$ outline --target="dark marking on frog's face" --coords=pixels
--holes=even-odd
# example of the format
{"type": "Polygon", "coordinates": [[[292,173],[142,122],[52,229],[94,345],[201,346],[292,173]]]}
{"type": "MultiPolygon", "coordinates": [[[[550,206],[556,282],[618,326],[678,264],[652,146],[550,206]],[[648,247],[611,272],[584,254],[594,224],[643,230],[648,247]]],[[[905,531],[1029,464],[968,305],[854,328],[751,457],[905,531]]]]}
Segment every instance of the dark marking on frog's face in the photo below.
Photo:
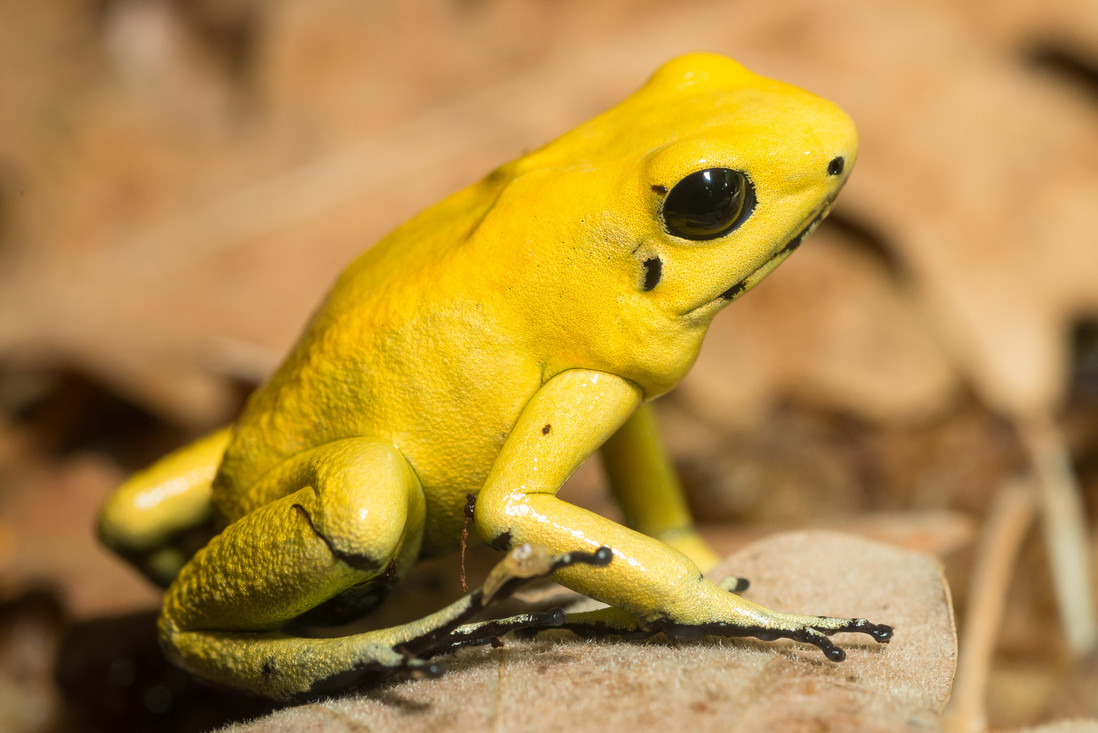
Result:
{"type": "Polygon", "coordinates": [[[805,229],[792,239],[780,250],[778,254],[782,255],[790,253],[799,247],[806,237],[808,232],[805,229]]]}
{"type": "Polygon", "coordinates": [[[654,289],[661,279],[662,273],[662,260],[657,256],[653,256],[643,261],[645,272],[644,282],[642,288],[643,292],[648,292],[654,289]]]}
{"type": "Polygon", "coordinates": [[[502,551],[510,549],[512,538],[512,533],[509,531],[504,531],[488,543],[490,547],[502,551]]]}
{"type": "MultiPolygon", "coordinates": [[[[783,259],[799,247],[805,239],[827,215],[830,210],[833,199],[827,199],[824,204],[804,226],[777,252],[765,263],[759,269],[767,266],[772,260],[783,259]]],[[[747,287],[747,282],[755,273],[753,272],[742,280],[734,284],[721,294],[720,299],[731,300],[742,294],[747,287]]],[[[841,155],[837,160],[842,160],[841,155]]]]}
{"type": "Polygon", "coordinates": [[[731,300],[743,292],[746,287],[746,281],[740,281],[732,286],[720,295],[721,298],[727,300],[731,300]]]}
{"type": "Polygon", "coordinates": [[[542,435],[547,436],[550,434],[551,430],[551,424],[546,423],[541,430],[542,435]]]}

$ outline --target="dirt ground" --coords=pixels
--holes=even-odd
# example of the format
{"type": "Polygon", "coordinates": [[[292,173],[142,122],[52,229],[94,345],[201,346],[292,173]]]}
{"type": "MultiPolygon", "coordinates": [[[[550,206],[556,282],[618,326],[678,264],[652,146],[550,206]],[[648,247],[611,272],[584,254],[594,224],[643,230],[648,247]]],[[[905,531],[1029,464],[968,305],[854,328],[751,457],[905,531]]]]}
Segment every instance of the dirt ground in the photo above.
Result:
{"type": "MultiPolygon", "coordinates": [[[[201,686],[163,660],[153,636],[158,592],[98,545],[92,528],[96,509],[124,477],[174,447],[228,421],[279,360],[343,265],[410,215],[620,100],[667,58],[697,48],[728,54],[758,72],[803,86],[841,104],[857,122],[862,143],[855,171],[829,219],[772,277],[719,316],[687,381],[657,403],[661,427],[703,530],[717,550],[754,568],[762,548],[787,548],[787,566],[757,565],[772,586],[813,584],[796,569],[837,541],[852,555],[839,596],[912,611],[936,634],[933,657],[903,657],[923,675],[896,680],[912,715],[900,721],[866,701],[883,692],[866,681],[871,665],[848,680],[781,647],[726,642],[693,656],[660,638],[635,648],[596,647],[602,665],[631,672],[575,689],[596,716],[598,696],[668,695],[629,727],[727,729],[726,690],[754,690],[753,704],[788,712],[788,719],[742,718],[777,727],[1007,729],[1098,718],[1098,569],[1098,1],[934,0],[922,3],[786,0],[768,2],[416,0],[400,4],[329,0],[0,0],[0,730],[203,730],[254,719],[262,730],[426,726],[423,712],[493,692],[494,712],[464,727],[580,728],[562,702],[528,684],[526,674],[568,681],[594,664],[570,642],[469,651],[442,680],[405,680],[300,713],[242,696],[201,686]],[[881,596],[880,566],[908,582],[881,596]],[[719,681],[698,671],[700,658],[722,665],[719,681]],[[520,693],[534,696],[521,713],[506,704],[520,693]]],[[[422,571],[403,606],[430,611],[457,591],[457,558],[442,558],[422,571]]],[[[577,472],[562,495],[616,517],[594,461],[577,472]]],[[[494,556],[482,547],[469,559],[470,577],[480,580],[494,556]]]]}

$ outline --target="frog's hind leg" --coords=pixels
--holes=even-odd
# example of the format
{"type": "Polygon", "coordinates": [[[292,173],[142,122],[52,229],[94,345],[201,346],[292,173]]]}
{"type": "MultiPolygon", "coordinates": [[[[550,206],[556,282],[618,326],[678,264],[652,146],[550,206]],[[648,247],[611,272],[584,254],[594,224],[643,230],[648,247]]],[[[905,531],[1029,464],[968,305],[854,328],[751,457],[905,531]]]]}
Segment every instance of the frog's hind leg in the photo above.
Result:
{"type": "Polygon", "coordinates": [[[349,439],[327,443],[286,460],[240,496],[215,496],[215,502],[242,513],[192,557],[166,591],[159,626],[160,640],[167,653],[186,669],[218,682],[278,698],[310,677],[325,677],[342,642],[296,636],[288,630],[296,620],[348,593],[361,597],[372,586],[379,592],[405,572],[419,553],[425,515],[425,500],[419,481],[399,451],[391,445],[364,439],[349,439]]]}
{"type": "MultiPolygon", "coordinates": [[[[421,484],[401,454],[392,445],[361,439],[330,442],[289,460],[249,490],[248,499],[260,505],[231,524],[193,557],[168,589],[159,625],[160,641],[168,655],[186,669],[214,681],[277,699],[301,698],[332,686],[343,686],[359,676],[402,669],[433,669],[421,657],[471,643],[480,643],[515,627],[560,622],[562,614],[533,614],[474,627],[467,623],[495,594],[478,591],[424,619],[397,627],[332,638],[318,638],[295,634],[296,620],[351,590],[357,595],[374,583],[380,589],[399,578],[417,558],[423,534],[425,503],[421,484]]],[[[500,591],[507,592],[514,574],[505,574],[500,591]]]]}
{"type": "Polygon", "coordinates": [[[225,428],[206,436],[170,454],[148,468],[133,475],[109,497],[99,515],[98,524],[99,535],[106,545],[133,564],[156,584],[166,587],[194,552],[193,545],[203,544],[205,537],[196,542],[191,542],[193,533],[204,534],[212,516],[211,485],[230,437],[231,429],[225,428]]]}
{"type": "Polygon", "coordinates": [[[165,617],[161,617],[161,637],[169,653],[185,666],[208,679],[283,701],[308,699],[403,670],[436,677],[443,669],[428,658],[466,646],[488,644],[508,632],[532,626],[544,627],[559,625],[566,616],[559,608],[543,613],[526,613],[499,619],[468,623],[470,619],[491,603],[507,597],[524,583],[573,564],[607,565],[613,556],[607,547],[593,553],[577,552],[551,558],[533,572],[516,571],[516,566],[525,563],[519,556],[528,545],[511,550],[494,572],[504,582],[490,595],[482,587],[429,616],[402,625],[340,637],[324,638],[296,637],[283,632],[179,631],[165,617]]]}

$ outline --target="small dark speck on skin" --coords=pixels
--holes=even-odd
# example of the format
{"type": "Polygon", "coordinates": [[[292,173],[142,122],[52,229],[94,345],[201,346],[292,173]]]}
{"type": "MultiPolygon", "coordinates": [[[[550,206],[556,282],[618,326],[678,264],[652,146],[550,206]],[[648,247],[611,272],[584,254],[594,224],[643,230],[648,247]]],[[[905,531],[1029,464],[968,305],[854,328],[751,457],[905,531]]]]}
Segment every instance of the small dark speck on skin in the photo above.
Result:
{"type": "Polygon", "coordinates": [[[549,435],[551,431],[551,424],[547,423],[541,430],[542,435],[549,435]]]}
{"type": "Polygon", "coordinates": [[[667,187],[661,184],[652,184],[651,189],[656,193],[662,195],[667,195],[668,191],[667,187]]]}
{"type": "Polygon", "coordinates": [[[662,260],[657,256],[646,259],[642,264],[645,271],[645,278],[642,287],[642,291],[649,292],[655,288],[660,282],[662,275],[662,260]]]}

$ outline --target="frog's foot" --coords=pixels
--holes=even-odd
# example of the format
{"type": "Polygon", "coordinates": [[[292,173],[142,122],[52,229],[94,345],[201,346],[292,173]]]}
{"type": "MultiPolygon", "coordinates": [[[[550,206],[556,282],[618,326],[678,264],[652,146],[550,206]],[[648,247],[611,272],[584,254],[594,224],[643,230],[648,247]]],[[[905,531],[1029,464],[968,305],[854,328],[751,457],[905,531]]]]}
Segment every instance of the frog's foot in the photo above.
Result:
{"type": "Polygon", "coordinates": [[[543,545],[525,544],[511,550],[491,571],[484,585],[431,616],[400,626],[359,635],[362,639],[370,635],[374,644],[359,651],[359,656],[338,672],[313,681],[305,695],[297,694],[297,698],[312,698],[329,691],[378,681],[395,673],[404,672],[420,677],[437,677],[445,673],[445,665],[430,659],[467,646],[500,645],[500,637],[510,632],[532,627],[543,628],[558,626],[565,621],[565,613],[558,607],[545,612],[525,613],[503,618],[473,622],[469,621],[489,606],[509,597],[526,584],[563,568],[579,564],[598,566],[609,564],[613,556],[609,548],[601,547],[593,553],[573,552],[555,556],[543,545]]]}
{"type": "MultiPolygon", "coordinates": [[[[553,625],[589,639],[610,636],[616,636],[631,640],[645,638],[661,632],[661,628],[655,624],[644,622],[634,614],[619,608],[607,607],[590,611],[567,613],[562,623],[553,625]]],[[[750,582],[745,578],[734,576],[728,576],[717,583],[718,587],[730,593],[738,593],[749,588],[750,582]]],[[[518,633],[520,637],[535,636],[541,629],[531,625],[518,633]]]]}
{"type": "Polygon", "coordinates": [[[786,638],[818,647],[830,661],[840,662],[846,658],[846,653],[828,638],[835,633],[854,632],[867,634],[879,643],[888,643],[893,635],[893,628],[888,625],[872,623],[863,618],[844,618],[820,616],[804,616],[769,612],[762,618],[764,622],[758,625],[724,622],[714,622],[687,624],[666,620],[657,621],[656,625],[670,637],[680,639],[693,639],[705,636],[753,637],[765,641],[786,638]]]}
{"type": "MultiPolygon", "coordinates": [[[[661,629],[642,620],[634,614],[619,608],[607,607],[591,611],[568,613],[558,627],[569,631],[585,639],[593,639],[608,636],[614,636],[629,640],[642,639],[659,633],[661,629]]],[[[533,636],[543,629],[531,627],[520,632],[519,636],[533,636]]]]}
{"type": "Polygon", "coordinates": [[[524,544],[509,551],[504,559],[493,568],[482,587],[469,594],[450,607],[459,609],[443,623],[399,644],[397,649],[411,659],[424,659],[446,653],[462,647],[497,643],[500,637],[510,632],[532,627],[543,628],[561,626],[567,617],[559,607],[545,612],[525,613],[503,618],[466,623],[489,606],[510,597],[523,586],[537,579],[546,577],[563,568],[578,564],[601,566],[608,565],[614,556],[609,548],[601,547],[593,553],[575,551],[554,556],[547,547],[534,544],[524,544]]]}
{"type": "MultiPolygon", "coordinates": [[[[625,610],[609,607],[593,611],[568,614],[559,626],[585,638],[616,636],[630,640],[643,638],[662,632],[675,639],[694,639],[706,636],[754,637],[764,641],[786,638],[817,646],[832,661],[838,662],[846,659],[844,650],[834,645],[828,637],[836,633],[847,632],[865,633],[879,643],[888,643],[893,635],[893,627],[882,624],[874,624],[864,619],[790,615],[774,613],[771,619],[773,626],[753,626],[722,622],[688,624],[662,620],[647,622],[625,610]]],[[[532,626],[522,631],[521,635],[533,635],[542,629],[532,626]]],[[[730,579],[731,584],[739,579],[730,579]]]]}
{"type": "MultiPolygon", "coordinates": [[[[381,655],[361,661],[348,674],[335,676],[317,682],[310,689],[311,695],[317,695],[328,689],[341,689],[355,682],[360,685],[382,679],[398,672],[405,672],[414,677],[438,678],[447,672],[445,663],[433,661],[434,657],[451,653],[463,647],[488,645],[502,646],[501,637],[512,631],[522,631],[532,628],[541,629],[559,626],[564,620],[565,614],[559,607],[545,612],[517,614],[509,617],[468,623],[454,626],[455,621],[395,645],[381,655]]],[[[475,615],[468,605],[462,604],[461,617],[475,615]]]]}

